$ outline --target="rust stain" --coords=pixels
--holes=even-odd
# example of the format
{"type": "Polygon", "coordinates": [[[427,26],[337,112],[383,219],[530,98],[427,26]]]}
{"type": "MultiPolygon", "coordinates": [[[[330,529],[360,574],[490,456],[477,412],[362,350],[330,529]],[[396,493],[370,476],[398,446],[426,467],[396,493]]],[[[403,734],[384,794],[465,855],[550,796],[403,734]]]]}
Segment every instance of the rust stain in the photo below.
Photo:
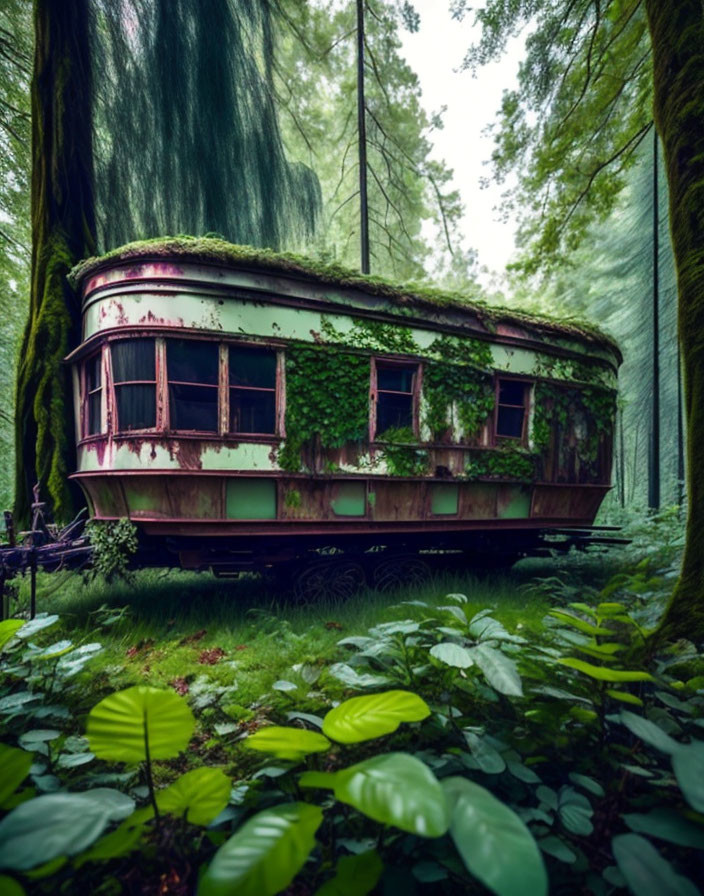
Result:
{"type": "Polygon", "coordinates": [[[200,440],[176,440],[174,447],[174,453],[178,464],[181,469],[198,470],[202,470],[202,457],[203,445],[200,440]]]}

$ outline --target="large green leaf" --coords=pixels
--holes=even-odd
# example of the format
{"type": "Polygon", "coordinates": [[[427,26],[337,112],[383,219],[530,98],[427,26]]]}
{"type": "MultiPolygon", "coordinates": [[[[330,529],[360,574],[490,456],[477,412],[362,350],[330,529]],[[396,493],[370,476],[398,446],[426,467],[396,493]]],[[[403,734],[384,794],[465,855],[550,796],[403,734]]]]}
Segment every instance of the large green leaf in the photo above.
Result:
{"type": "Polygon", "coordinates": [[[680,747],[672,757],[672,764],[678,783],[687,802],[698,812],[704,812],[704,743],[692,743],[692,744],[680,747]]]}
{"type": "Polygon", "coordinates": [[[543,896],[547,894],[548,880],[540,851],[532,835],[522,820],[509,808],[484,788],[464,778],[453,777],[443,780],[443,786],[451,806],[451,836],[468,870],[487,887],[500,896],[543,896]]]}
{"type": "Polygon", "coordinates": [[[5,875],[0,875],[0,892],[5,896],[25,896],[25,891],[17,881],[5,875]]]}
{"type": "Polygon", "coordinates": [[[341,743],[349,744],[361,742],[394,732],[402,722],[417,722],[430,716],[430,710],[424,700],[412,692],[401,690],[392,690],[377,694],[354,697],[343,702],[328,712],[323,720],[323,731],[329,737],[341,743]]]}
{"type": "Polygon", "coordinates": [[[250,736],[244,741],[244,745],[251,749],[273,754],[277,758],[297,761],[309,754],[328,750],[331,746],[330,741],[320,733],[303,729],[283,726],[269,726],[261,729],[250,736]]]}
{"type": "Polygon", "coordinates": [[[488,683],[498,692],[510,696],[523,696],[522,686],[515,662],[500,651],[485,644],[480,644],[469,651],[475,663],[481,670],[488,683]]]}
{"type": "Polygon", "coordinates": [[[375,756],[336,773],[334,777],[334,794],[338,800],[352,806],[374,820],[425,837],[438,837],[447,832],[449,825],[449,813],[445,796],[440,784],[428,767],[414,756],[404,753],[389,753],[375,756]]]}
{"type": "Polygon", "coordinates": [[[25,640],[33,636],[44,629],[52,626],[59,620],[59,616],[55,614],[50,615],[46,613],[41,613],[36,615],[34,619],[24,623],[21,628],[17,631],[17,636],[25,640]]]}
{"type": "Polygon", "coordinates": [[[118,791],[100,788],[78,794],[60,793],[46,794],[20,804],[0,822],[0,868],[24,871],[41,865],[59,856],[70,856],[80,853],[95,841],[110,822],[124,819],[134,810],[134,801],[118,791]]]}
{"type": "Polygon", "coordinates": [[[357,855],[344,856],[339,859],[335,871],[335,876],[323,884],[316,892],[315,896],[366,896],[376,885],[381,875],[384,866],[378,854],[374,849],[357,855]]]}
{"type": "Polygon", "coordinates": [[[704,851],[704,827],[690,821],[674,809],[662,808],[656,808],[647,813],[631,813],[622,815],[622,819],[632,831],[674,843],[678,845],[704,851]]]}
{"type": "Polygon", "coordinates": [[[156,799],[159,810],[165,813],[183,817],[192,824],[206,826],[224,809],[228,802],[232,786],[230,780],[221,769],[209,767],[201,767],[188,772],[180,776],[175,782],[165,789],[157,793],[156,799]]]}
{"type": "Polygon", "coordinates": [[[626,880],[630,890],[637,896],[699,896],[699,891],[691,881],[675,872],[670,863],[661,857],[648,840],[636,834],[622,834],[613,838],[612,843],[613,853],[619,868],[626,880]]]}
{"type": "Polygon", "coordinates": [[[319,807],[300,802],[277,806],[260,812],[247,821],[217,852],[200,882],[198,896],[275,896],[287,887],[304,864],[315,844],[315,833],[322,821],[322,811],[319,807]]]}
{"type": "Polygon", "coordinates": [[[558,662],[566,666],[581,672],[596,680],[612,682],[621,682],[654,681],[653,676],[644,671],[628,671],[618,670],[597,666],[572,657],[559,658],[558,662]]]}
{"type": "Polygon", "coordinates": [[[430,655],[445,664],[457,668],[467,669],[474,664],[470,651],[467,648],[452,642],[442,642],[433,646],[430,650],[430,655]]]}
{"type": "Polygon", "coordinates": [[[0,768],[2,772],[0,779],[0,807],[5,801],[16,790],[29,773],[32,762],[32,755],[24,750],[0,744],[0,768]]]}
{"type": "Polygon", "coordinates": [[[0,651],[13,638],[16,633],[24,624],[24,620],[8,619],[0,622],[0,651]]]}
{"type": "Polygon", "coordinates": [[[681,748],[680,744],[672,738],[661,728],[656,724],[642,716],[626,710],[620,710],[619,719],[638,739],[660,751],[669,754],[673,754],[681,748]]]}
{"type": "Polygon", "coordinates": [[[548,611],[548,615],[553,617],[564,623],[569,625],[582,632],[594,636],[605,636],[614,635],[613,631],[607,628],[599,627],[587,622],[574,614],[558,609],[552,609],[548,611]]]}
{"type": "Polygon", "coordinates": [[[148,755],[152,760],[173,758],[186,748],[194,729],[195,720],[185,700],[174,692],[143,686],[136,686],[111,695],[99,702],[90,712],[87,724],[87,734],[91,751],[100,758],[114,761],[135,762],[144,761],[148,755]]]}

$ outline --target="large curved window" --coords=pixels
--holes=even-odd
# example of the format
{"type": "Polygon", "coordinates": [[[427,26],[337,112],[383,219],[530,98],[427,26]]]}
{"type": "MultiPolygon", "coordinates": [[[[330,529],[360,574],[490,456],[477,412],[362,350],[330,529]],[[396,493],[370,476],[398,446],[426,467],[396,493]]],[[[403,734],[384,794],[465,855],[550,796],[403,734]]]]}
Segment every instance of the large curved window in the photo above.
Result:
{"type": "Polygon", "coordinates": [[[117,416],[116,431],[152,429],[156,424],[156,385],[155,340],[147,338],[121,340],[113,343],[111,348],[112,356],[112,370],[117,416]]]}
{"type": "Polygon", "coordinates": [[[218,432],[218,417],[219,347],[216,343],[193,340],[166,339],[166,355],[169,402],[169,428],[173,430],[203,432],[218,432]]]}

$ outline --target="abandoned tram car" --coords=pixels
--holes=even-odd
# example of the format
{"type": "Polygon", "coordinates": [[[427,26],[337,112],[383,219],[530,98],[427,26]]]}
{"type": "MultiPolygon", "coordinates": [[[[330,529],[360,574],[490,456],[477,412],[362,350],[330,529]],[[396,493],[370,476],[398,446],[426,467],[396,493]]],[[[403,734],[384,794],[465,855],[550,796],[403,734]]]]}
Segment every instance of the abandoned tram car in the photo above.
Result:
{"type": "Polygon", "coordinates": [[[72,277],[82,296],[83,342],[72,354],[78,460],[75,476],[97,520],[129,518],[137,525],[146,562],[179,562],[182,567],[220,571],[280,569],[310,589],[335,579],[343,592],[367,580],[380,584],[416,574],[435,556],[509,560],[537,550],[548,532],[590,526],[610,484],[617,369],[622,357],[614,342],[592,329],[429,293],[404,291],[351,273],[210,240],[175,239],[134,244],[78,266],[72,277]]]}

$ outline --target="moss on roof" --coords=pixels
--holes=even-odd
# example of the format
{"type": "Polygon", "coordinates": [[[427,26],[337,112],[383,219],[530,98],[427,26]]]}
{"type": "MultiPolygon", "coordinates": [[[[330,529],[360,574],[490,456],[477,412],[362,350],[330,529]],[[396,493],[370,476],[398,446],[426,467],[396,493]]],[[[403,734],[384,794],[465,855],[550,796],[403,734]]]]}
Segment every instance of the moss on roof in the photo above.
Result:
{"type": "Polygon", "coordinates": [[[469,298],[459,293],[440,290],[413,283],[399,285],[380,277],[365,275],[337,264],[325,264],[303,256],[230,243],[220,238],[179,235],[136,241],[114,249],[103,255],[83,260],[72,269],[68,279],[75,288],[87,276],[111,262],[176,256],[186,260],[246,265],[249,269],[304,276],[321,284],[342,288],[352,288],[389,299],[400,307],[434,310],[443,309],[474,312],[490,330],[499,323],[512,323],[531,327],[545,333],[602,345],[612,349],[621,361],[621,352],[615,340],[592,324],[576,319],[556,319],[547,315],[490,305],[475,297],[469,298]]]}

